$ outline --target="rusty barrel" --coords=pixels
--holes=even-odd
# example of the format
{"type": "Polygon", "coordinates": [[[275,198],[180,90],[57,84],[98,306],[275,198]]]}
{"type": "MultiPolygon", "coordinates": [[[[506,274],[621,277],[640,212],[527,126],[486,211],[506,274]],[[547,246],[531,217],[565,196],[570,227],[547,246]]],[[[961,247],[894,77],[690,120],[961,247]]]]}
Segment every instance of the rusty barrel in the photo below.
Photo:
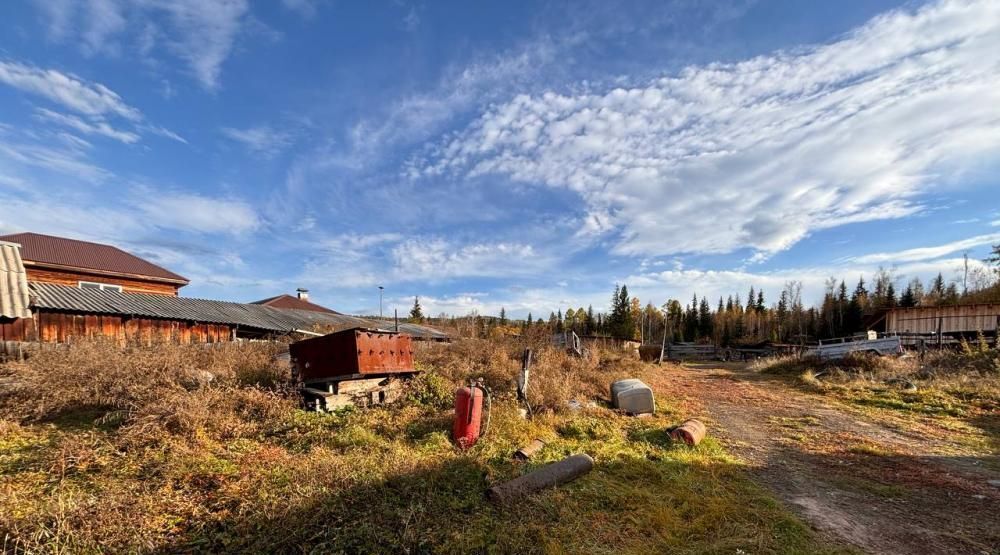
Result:
{"type": "Polygon", "coordinates": [[[701,421],[694,419],[690,419],[673,429],[670,433],[671,439],[675,441],[682,441],[691,446],[697,445],[706,436],[706,427],[701,421]]]}
{"type": "Polygon", "coordinates": [[[499,505],[504,505],[546,488],[555,486],[569,482],[589,472],[593,467],[594,461],[588,454],[576,454],[557,462],[551,463],[529,473],[499,485],[494,486],[487,491],[487,498],[492,502],[499,505]]]}

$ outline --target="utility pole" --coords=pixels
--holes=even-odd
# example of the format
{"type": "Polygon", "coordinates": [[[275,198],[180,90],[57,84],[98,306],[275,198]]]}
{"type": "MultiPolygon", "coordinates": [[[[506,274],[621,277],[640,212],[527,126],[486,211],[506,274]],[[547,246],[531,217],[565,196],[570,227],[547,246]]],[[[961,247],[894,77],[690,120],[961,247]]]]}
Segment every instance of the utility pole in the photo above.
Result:
{"type": "Polygon", "coordinates": [[[967,294],[967,288],[968,266],[968,252],[963,253],[964,263],[963,287],[963,296],[967,294]]]}
{"type": "Polygon", "coordinates": [[[379,296],[379,314],[380,320],[382,319],[383,315],[383,293],[384,287],[382,286],[378,286],[380,298],[379,296]]]}

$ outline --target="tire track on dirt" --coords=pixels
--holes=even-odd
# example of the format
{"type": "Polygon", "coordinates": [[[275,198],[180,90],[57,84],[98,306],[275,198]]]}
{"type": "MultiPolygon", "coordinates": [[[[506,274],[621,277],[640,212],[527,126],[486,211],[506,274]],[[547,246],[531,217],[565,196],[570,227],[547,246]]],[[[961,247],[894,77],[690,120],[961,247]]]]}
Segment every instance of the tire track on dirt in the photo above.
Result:
{"type": "Polygon", "coordinates": [[[875,553],[900,554],[947,553],[1000,553],[1000,490],[988,483],[1000,476],[967,457],[939,457],[943,447],[930,438],[903,429],[891,428],[840,407],[835,401],[802,391],[776,379],[766,379],[735,364],[728,368],[668,365],[655,372],[649,381],[659,394],[676,400],[685,414],[705,418],[711,434],[718,436],[733,454],[746,464],[749,473],[829,540],[875,553]]]}

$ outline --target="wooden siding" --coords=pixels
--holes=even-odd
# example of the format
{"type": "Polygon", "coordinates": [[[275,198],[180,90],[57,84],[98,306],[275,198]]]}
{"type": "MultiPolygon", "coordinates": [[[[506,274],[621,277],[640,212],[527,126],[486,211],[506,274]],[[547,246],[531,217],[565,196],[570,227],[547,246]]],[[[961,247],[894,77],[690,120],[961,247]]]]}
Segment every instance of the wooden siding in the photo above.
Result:
{"type": "Polygon", "coordinates": [[[113,338],[123,343],[136,341],[147,344],[162,341],[182,343],[212,343],[228,341],[232,339],[232,327],[222,324],[203,324],[179,321],[120,317],[122,316],[43,312],[30,319],[0,320],[0,342],[37,342],[56,343],[71,342],[78,339],[102,336],[113,338]]]}
{"type": "Polygon", "coordinates": [[[1000,304],[979,304],[979,305],[923,307],[890,310],[886,316],[886,331],[892,333],[934,334],[938,332],[939,322],[943,334],[973,334],[977,332],[996,333],[1000,314],[1000,304]]]}
{"type": "Polygon", "coordinates": [[[122,286],[124,292],[131,293],[144,293],[177,296],[179,287],[176,285],[146,281],[142,280],[94,274],[79,271],[48,269],[26,266],[27,280],[32,281],[77,287],[80,281],[85,281],[118,285],[122,286]]]}

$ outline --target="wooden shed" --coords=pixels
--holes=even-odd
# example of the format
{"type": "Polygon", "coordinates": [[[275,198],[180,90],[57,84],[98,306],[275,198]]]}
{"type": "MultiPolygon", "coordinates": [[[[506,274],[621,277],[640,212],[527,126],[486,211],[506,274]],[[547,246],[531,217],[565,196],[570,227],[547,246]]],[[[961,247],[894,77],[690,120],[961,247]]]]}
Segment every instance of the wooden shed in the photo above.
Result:
{"type": "Polygon", "coordinates": [[[971,336],[981,332],[986,335],[995,336],[1000,325],[1000,304],[973,304],[965,305],[901,308],[888,309],[884,315],[885,329],[886,333],[932,335],[937,334],[971,336]]]}

